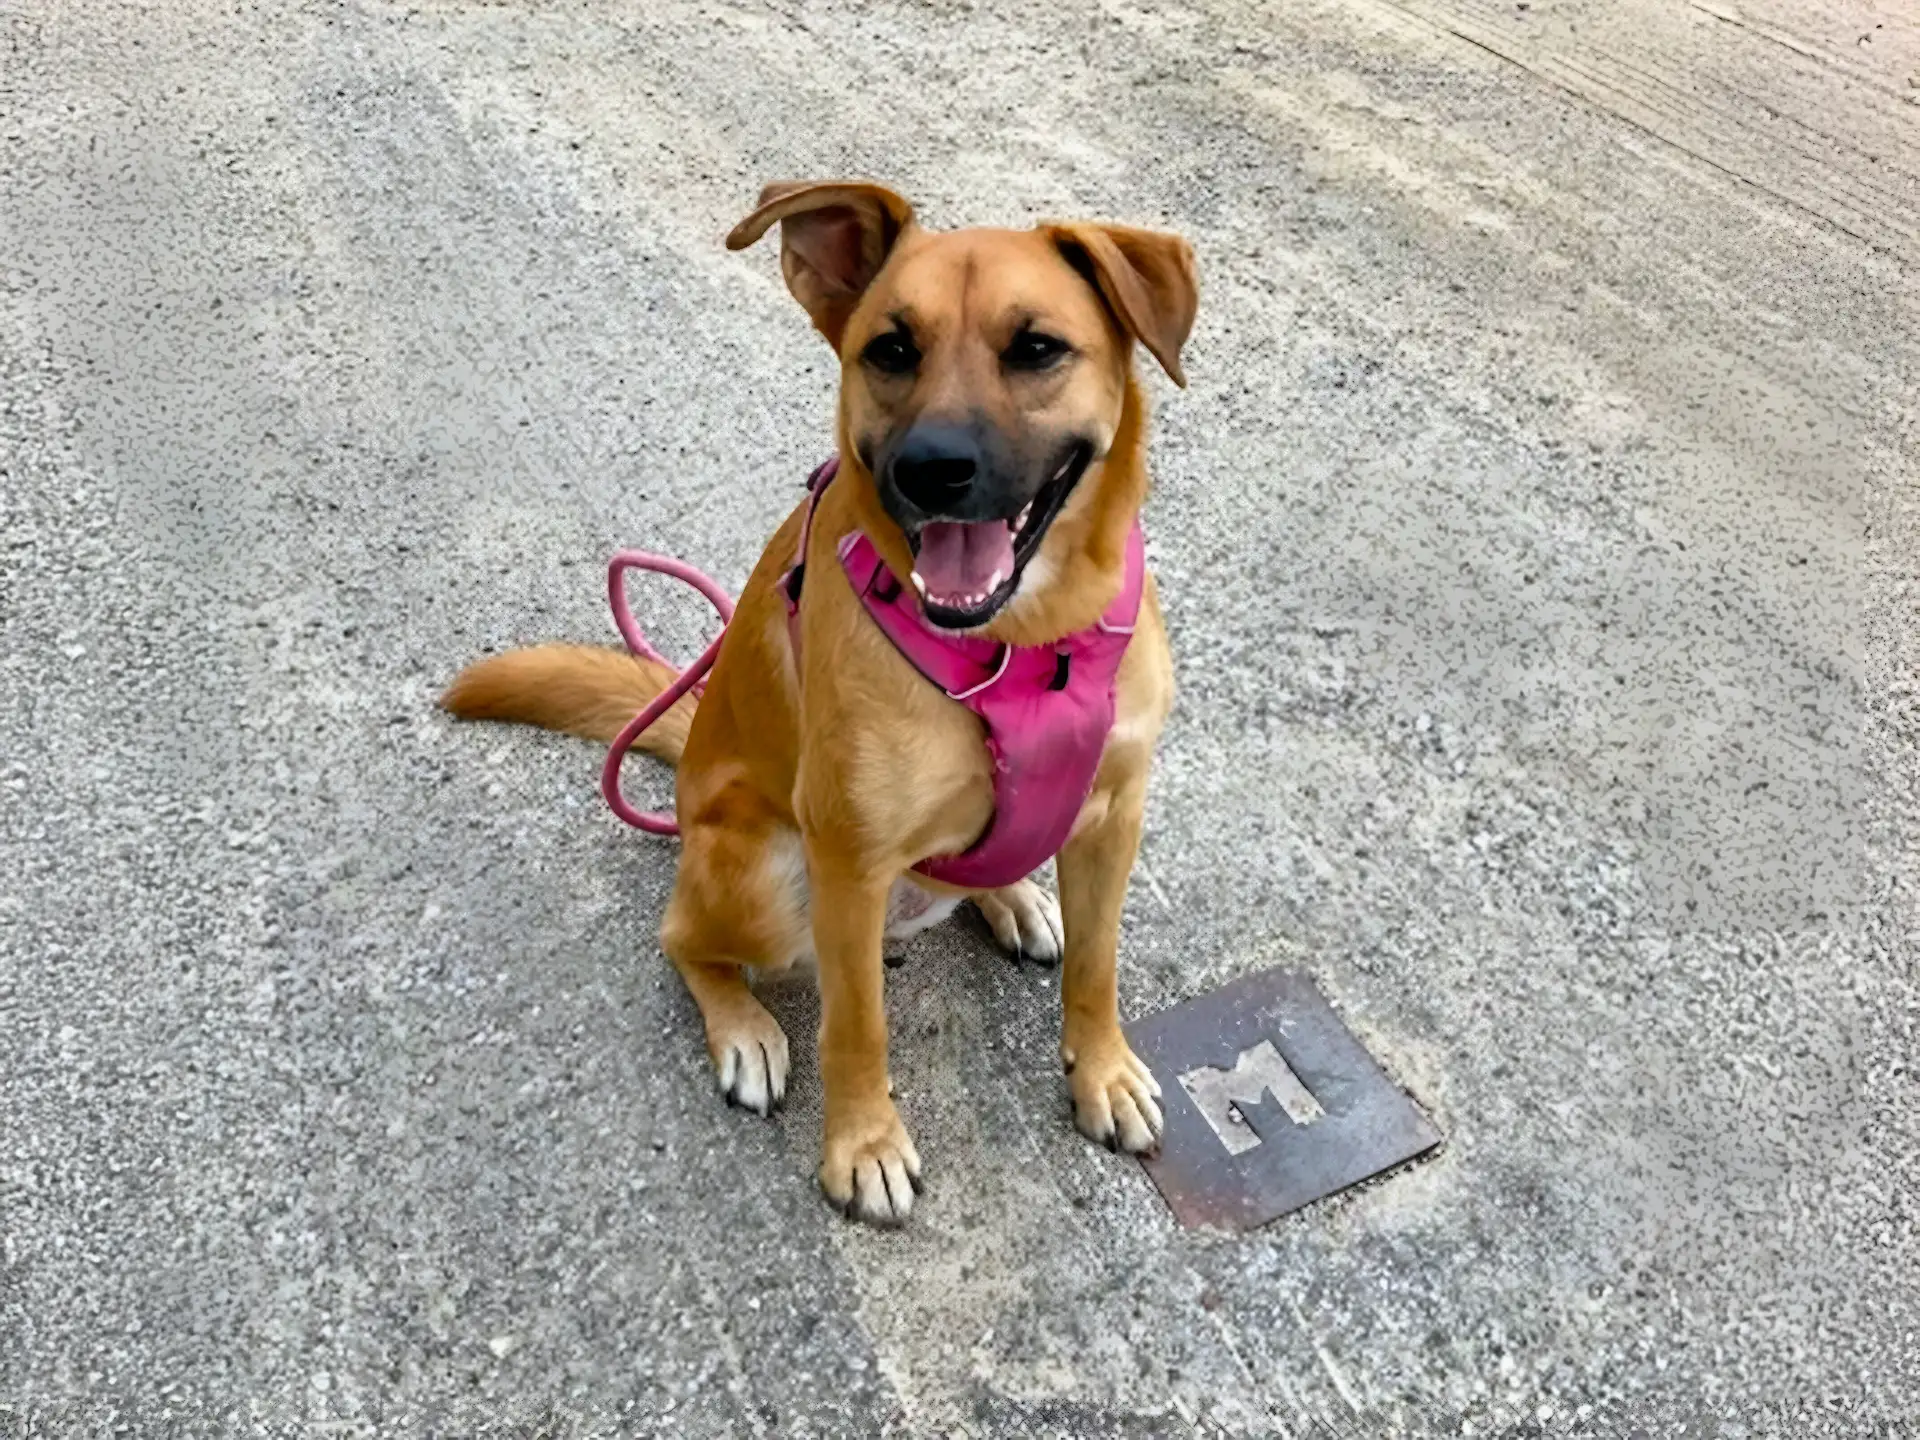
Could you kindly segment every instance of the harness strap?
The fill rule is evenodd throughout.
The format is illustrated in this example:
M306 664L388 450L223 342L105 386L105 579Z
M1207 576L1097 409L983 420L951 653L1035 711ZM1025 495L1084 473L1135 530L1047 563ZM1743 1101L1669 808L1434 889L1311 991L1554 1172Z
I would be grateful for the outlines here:
M807 482L809 493L794 563L778 582L786 601L789 637L798 676L801 645L799 614L799 603L803 588L812 527L819 502L828 486L838 473L839 456L832 456L812 473Z

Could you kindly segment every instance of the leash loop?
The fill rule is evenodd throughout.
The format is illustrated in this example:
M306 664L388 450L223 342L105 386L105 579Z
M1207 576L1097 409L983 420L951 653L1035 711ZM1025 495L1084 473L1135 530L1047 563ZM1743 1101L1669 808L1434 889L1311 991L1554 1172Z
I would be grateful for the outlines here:
M630 721L614 740L603 767L601 789L608 807L625 823L652 834L673 837L681 833L670 811L640 812L625 799L620 786L621 765L642 734L687 693L700 695L734 613L734 602L720 586L702 572L678 559L642 551L621 551L609 562L607 590L614 623L631 653L672 670L675 666L646 640L632 614L625 594L624 575L629 569L642 569L683 581L700 592L717 611L723 628L697 659ZM791 618L797 611L801 578L815 505L839 469L837 454L818 467L808 478L809 496L798 561L781 583L786 591L797 660L798 650L797 628Z
M622 551L613 556L608 567L608 598L615 625L631 653L673 669L672 663L646 640L632 614L626 597L624 579L627 570L641 569L678 579L694 587L714 606L723 628L704 651L622 729L610 748L602 773L602 794L609 807L622 821L651 834L676 837L680 831L670 811L642 812L630 804L621 792L620 777L622 762L644 732L687 693L699 694L704 688L704 677L712 668L735 608L732 600L718 584L699 570L677 559L641 551Z

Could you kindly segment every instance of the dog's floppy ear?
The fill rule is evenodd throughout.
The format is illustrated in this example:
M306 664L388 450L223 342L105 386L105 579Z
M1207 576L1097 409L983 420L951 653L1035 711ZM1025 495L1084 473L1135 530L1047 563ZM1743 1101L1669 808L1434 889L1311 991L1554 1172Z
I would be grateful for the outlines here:
M1104 224L1058 223L1045 228L1066 259L1094 285L1126 330L1146 346L1177 385L1186 386L1179 355L1194 323L1198 301L1197 265L1191 248L1184 238L1168 233Z
M740 250L756 242L776 221L781 225L781 262L788 287L829 341L838 349L844 327L863 293L880 270L898 236L915 222L913 208L903 197L877 184L854 181L775 183L765 186L756 209L730 232L725 242L730 250Z

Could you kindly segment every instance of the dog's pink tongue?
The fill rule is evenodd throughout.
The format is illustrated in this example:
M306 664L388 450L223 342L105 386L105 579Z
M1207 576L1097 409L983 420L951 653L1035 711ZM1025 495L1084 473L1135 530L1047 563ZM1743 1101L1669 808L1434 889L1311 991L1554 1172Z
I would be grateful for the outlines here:
M985 598L1014 571L1013 537L1009 524L1003 520L983 522L930 522L922 528L915 569L925 587L926 598L935 602L961 603Z

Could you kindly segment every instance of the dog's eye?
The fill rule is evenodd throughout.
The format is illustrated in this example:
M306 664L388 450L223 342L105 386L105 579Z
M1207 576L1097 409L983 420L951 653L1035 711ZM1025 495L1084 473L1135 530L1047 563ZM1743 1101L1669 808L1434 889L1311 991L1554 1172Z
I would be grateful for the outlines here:
M1049 368L1069 352L1071 347L1064 341L1041 332L1029 329L1018 332L1002 354L1003 363L1013 370L1037 371Z
M862 353L863 361L884 374L901 375L914 371L921 357L911 339L904 331L894 330L879 335L869 341Z

